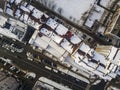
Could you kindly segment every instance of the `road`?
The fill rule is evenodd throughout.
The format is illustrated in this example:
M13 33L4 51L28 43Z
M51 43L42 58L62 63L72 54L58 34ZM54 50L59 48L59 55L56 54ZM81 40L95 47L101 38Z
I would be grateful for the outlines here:
M0 47L0 56L3 57L3 56L12 60L14 64L21 68L22 69L28 71L35 72L37 76L37 78L32 82L34 83L39 77L43 76L53 80L54 81L59 82L57 83L62 83L64 85L68 86L74 90L84 90L86 88L87 84L81 81L79 82L76 81L76 79L68 75L64 74L60 72L56 73L45 68L44 64L40 63L36 63L32 61L27 60L25 53L27 51L25 51L22 53L13 53L10 51L4 48ZM1 39L0 44L2 44L2 40ZM46 58L44 57L40 56L43 58ZM21 58L16 57L18 56Z

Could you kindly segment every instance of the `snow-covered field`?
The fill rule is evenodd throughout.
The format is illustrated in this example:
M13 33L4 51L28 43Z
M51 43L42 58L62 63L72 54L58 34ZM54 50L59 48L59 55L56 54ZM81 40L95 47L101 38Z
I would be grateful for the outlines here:
M60 14L67 18L71 20L72 21L76 22L80 20L83 15L88 11L89 11L95 2L97 0L44 0L40 0L42 4L43 2L44 6L46 4L44 2L46 1L47 2L46 6L50 8L58 13L62 13Z

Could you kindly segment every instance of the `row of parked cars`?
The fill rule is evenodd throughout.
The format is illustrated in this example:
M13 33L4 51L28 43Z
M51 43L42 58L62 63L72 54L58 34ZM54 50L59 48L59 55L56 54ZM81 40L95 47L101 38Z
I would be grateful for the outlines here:
M32 72L30 72L23 70L18 67L14 65L10 59L6 59L2 57L0 57L0 63L5 66L6 66L8 70L15 74L19 75L25 78L30 79L32 80L36 78L36 74Z
M2 42L2 47L7 49L8 50L12 51L10 52L15 52L22 53L24 49L24 47L23 49L20 45L12 43L11 41L7 40L4 39Z

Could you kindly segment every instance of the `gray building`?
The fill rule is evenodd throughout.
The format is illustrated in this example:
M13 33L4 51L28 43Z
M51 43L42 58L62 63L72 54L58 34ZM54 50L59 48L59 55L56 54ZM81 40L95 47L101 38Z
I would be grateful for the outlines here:
M7 77L5 78L6 75L3 75L3 73L0 73L0 90L18 90L19 84L15 78L11 77Z

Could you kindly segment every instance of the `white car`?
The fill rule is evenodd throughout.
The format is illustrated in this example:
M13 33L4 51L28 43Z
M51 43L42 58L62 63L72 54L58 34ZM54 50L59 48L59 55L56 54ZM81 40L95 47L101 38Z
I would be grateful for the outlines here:
M36 74L33 72L27 72L25 76L26 78L31 79L35 79L36 78Z

